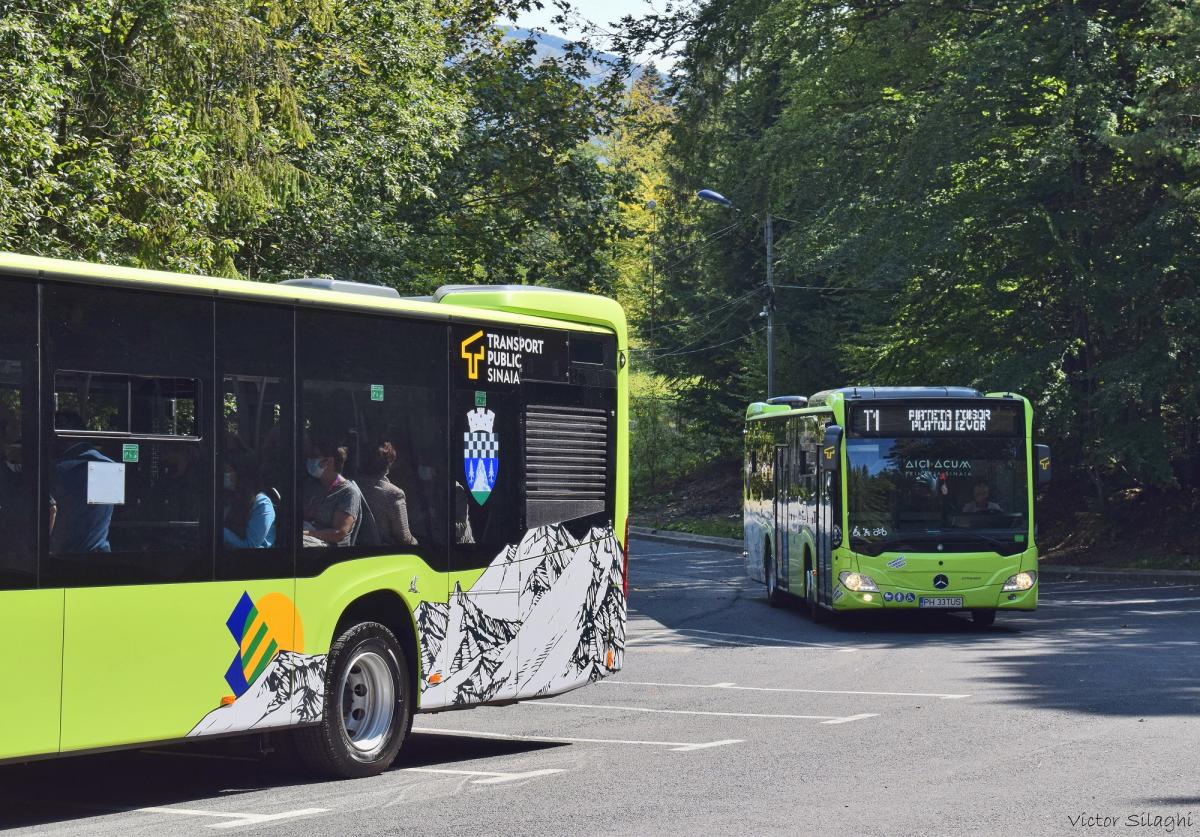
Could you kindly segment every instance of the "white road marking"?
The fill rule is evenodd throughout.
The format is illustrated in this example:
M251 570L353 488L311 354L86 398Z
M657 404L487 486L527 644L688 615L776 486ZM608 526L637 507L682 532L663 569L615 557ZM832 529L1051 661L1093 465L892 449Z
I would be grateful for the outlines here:
M842 724L879 716L877 713L865 713L822 722L828 725Z
M560 769L545 769L514 773L491 771L479 771L456 769L430 768L417 768L402 768L402 772L411 772L479 777L486 777L474 779L471 784L499 784L565 772Z
M882 696L936 698L949 700L969 698L970 694L896 692L876 691L834 690L773 687L740 686L733 683L702 684L668 683L604 679L597 682L609 685L626 685L729 690L815 694L870 696Z
M252 814L168 807L147 807L136 810L143 813L169 814L198 817L219 818L227 821L205 825L211 828L233 828L313 815L321 813L326 813L329 809L321 808L303 809L275 814Z
M490 739L535 741L555 743L593 743L656 746L664 747L676 752L686 752L739 743L743 743L743 739L728 739L716 741L695 743L683 742L640 740L586 738L572 737L558 737L497 733L465 730L425 728L413 727L414 732L430 734L455 735Z
M818 715L778 714L666 709L620 705L603 705L537 701L521 705L533 707L579 708L633 712L698 716L732 717L801 720L815 720L827 723L833 722L842 723L868 717L877 717L873 714L859 715L849 717Z
M635 636L627 640L626 644L636 643L642 640L657 640L663 638L663 634L674 634L678 635L697 634L707 637L731 637L735 640L710 639L710 641L728 644L743 645L747 643L734 641L738 639L765 641L800 647L830 650L841 652L856 652L857 648L839 646L828 643L810 642L765 636L682 628L678 629L663 628Z

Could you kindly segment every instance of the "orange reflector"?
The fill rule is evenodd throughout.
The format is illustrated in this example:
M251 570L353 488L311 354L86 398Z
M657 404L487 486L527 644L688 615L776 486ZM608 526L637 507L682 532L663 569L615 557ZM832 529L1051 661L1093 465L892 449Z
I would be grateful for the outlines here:
M607 653L607 667L611 669L614 663L614 653L612 649L609 649Z
M433 673L428 679L429 684L439 684L442 680L442 675L439 673Z
M235 703L237 697L233 695L226 695L221 698L220 703L221 706L229 706Z

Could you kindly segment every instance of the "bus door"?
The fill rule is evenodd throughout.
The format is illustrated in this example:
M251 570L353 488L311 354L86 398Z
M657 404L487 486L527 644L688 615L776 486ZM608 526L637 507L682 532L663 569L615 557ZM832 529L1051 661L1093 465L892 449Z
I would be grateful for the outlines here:
M790 505L789 500L791 492L790 479L790 450L788 445L776 445L775 451L774 538L774 566L777 583L781 589L788 589L789 567L789 541Z
M832 595L832 553L833 539L831 531L833 521L834 495L837 485L834 473L822 470L819 474L820 494L818 504L816 545L817 551L815 568L816 597L819 602L830 602Z

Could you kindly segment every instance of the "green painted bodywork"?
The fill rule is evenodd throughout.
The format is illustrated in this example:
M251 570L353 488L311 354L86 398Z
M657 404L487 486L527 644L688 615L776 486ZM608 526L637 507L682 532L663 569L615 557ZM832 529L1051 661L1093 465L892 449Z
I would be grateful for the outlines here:
M0 713L0 757L21 757L56 751L59 746L60 703L62 666L64 595L63 590L0 591L0 635L7 639L0 669L0 686L3 690L4 711Z
M884 592L914 593L914 598L937 596L962 596L964 609L984 609L1030 611L1036 609L1040 584L1036 583L1029 591L1006 593L1000 589L1009 577L1023 571L1038 571L1038 559L1034 505L1036 476L1034 471L1031 404L1023 395L1007 392L989 392L983 397L1016 399L1024 402L1029 531L1026 536L1027 550L1012 556L1000 556L995 552L957 553L884 552L877 556L861 555L850 550L846 517L846 481L841 481L842 541L833 545L831 552L834 596L830 606L834 611L893 609L917 609L917 601L900 603L883 601ZM831 415L835 424L846 427L846 401L843 393L834 391L823 405L795 410L783 405L770 405L757 401L748 407L746 417L747 427L756 422L772 422L801 415ZM875 593L857 593L844 588L836 578L844 571L858 572L871 577L880 589ZM803 597L805 580L801 560L789 563L788 579L789 591ZM769 537L766 522L749 520L747 515L745 539L748 553L753 543ZM788 532L789 550L792 555L803 555L805 548L816 551L808 532ZM925 582L949 567L953 570L951 586L940 591ZM848 471L846 447L843 441L839 452L842 475ZM904 568L892 569L888 563L902 556L906 559Z
M7 639L3 663L4 703L0 718L0 761L181 739L231 695L223 676L238 650L226 622L244 592L256 601L272 592L294 601L299 622L290 638L308 656L328 653L339 620L353 601L385 590L401 598L411 615L422 602L445 602L456 584L468 591L486 570L438 573L415 555L372 556L338 563L313 578L8 591L0 590L0 635ZM615 334L618 352L614 531L623 543L628 511L628 343L625 317L618 303L590 295L529 290L455 292L447 303L387 299L255 283L103 266L0 253L0 269L49 279L58 276L115 286L132 286L336 308L415 314L490 324L525 325ZM415 619L412 631L421 642Z

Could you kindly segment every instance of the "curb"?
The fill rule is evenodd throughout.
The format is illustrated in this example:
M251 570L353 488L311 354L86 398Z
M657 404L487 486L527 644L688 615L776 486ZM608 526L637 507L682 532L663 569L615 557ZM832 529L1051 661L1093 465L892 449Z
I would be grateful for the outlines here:
M690 546L702 546L741 553L744 548L743 542L739 540L649 528L645 527L630 526L630 535L639 538L652 541Z
M1177 585L1191 585L1200 586L1200 571L1188 570L1140 570L1092 568L1049 564L1039 561L1039 572L1042 577L1065 579L1072 578L1082 580L1105 581L1121 581Z
M1052 564L1039 561L1039 574L1047 578L1104 581L1113 581L1200 586L1200 571L1188 570L1137 570L1093 568ZM741 553L744 548L743 542L739 540L635 526L630 526L631 535L645 540L689 546L700 546Z

